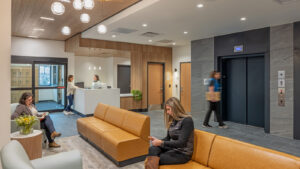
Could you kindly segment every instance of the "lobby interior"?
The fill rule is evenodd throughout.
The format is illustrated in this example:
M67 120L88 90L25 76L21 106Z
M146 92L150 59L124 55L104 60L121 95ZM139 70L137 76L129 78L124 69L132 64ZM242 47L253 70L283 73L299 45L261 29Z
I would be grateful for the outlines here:
M16 136L19 132L16 122L11 119L22 94L26 92L32 93L36 109L40 112L48 112L56 130L62 134L54 141L61 146L57 148L48 147L45 131L34 127L34 131L41 131L39 141L20 142L26 152L28 166L23 163L18 164L23 169L32 168L115 169L119 168L138 169L144 168L144 161L151 143L147 136L153 136L162 140L167 134L164 117L164 103L171 97L178 98L186 113L190 114L194 122L195 132L194 155L187 164L173 166L163 165L159 169L176 168L224 169L300 168L300 103L300 59L300 0L218 0L59 0L4 0L0 7L1 30L0 35L0 62L1 96L0 130L1 168L8 169L14 164L13 158L17 151L4 156L4 152L18 148L13 140L23 139L27 136ZM207 97L210 75L213 69L221 73L221 90L220 113L228 128L219 128L216 116L211 117L209 123L212 127L203 126L205 116L209 108ZM63 113L68 104L68 75L73 75L76 88L71 114ZM101 87L95 88L93 79L96 74L100 77Z

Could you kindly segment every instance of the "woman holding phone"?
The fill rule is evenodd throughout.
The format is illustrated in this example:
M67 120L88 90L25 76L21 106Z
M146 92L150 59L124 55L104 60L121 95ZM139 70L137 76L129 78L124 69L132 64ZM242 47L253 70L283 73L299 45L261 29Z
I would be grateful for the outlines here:
M162 139L158 139L154 137L150 136L149 138L151 141L152 145L149 149L149 153L146 159L145 164L145 169L158 169L160 164L161 165L183 164L187 162L191 159L193 153L194 137L194 124L191 115L187 114L177 98L173 97L169 99L165 104L164 113L165 121L165 125L168 131L166 137Z

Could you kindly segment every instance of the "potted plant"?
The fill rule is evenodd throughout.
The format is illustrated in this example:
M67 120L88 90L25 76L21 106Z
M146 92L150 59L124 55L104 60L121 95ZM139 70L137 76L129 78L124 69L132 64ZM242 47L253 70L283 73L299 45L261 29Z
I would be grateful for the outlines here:
M21 116L15 119L16 123L20 129L20 134L27 135L32 133L33 131L32 127L33 125L37 120L36 116L24 115L26 116Z
M137 101L138 101L142 100L142 92L139 90L132 90L131 92L133 96L133 99Z

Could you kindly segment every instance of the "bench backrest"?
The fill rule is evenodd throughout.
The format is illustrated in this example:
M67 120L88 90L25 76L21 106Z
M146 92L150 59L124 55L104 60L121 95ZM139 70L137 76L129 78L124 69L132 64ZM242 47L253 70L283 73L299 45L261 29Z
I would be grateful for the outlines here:
M214 134L199 130L195 130L194 133L194 150L192 159L197 162L203 165L207 166L208 164L209 155L211 150L212 145L216 135Z
M215 169L299 169L300 167L299 161L300 162L299 158L283 153L250 144L232 139L220 136L216 136L212 145L212 146L208 162L208 166Z
M94 115L94 117L98 118L112 124L137 136L140 137L146 141L148 141L148 137L150 134L150 120L149 116L148 116L133 112L122 109L112 106L107 105L100 103L99 103L95 110Z

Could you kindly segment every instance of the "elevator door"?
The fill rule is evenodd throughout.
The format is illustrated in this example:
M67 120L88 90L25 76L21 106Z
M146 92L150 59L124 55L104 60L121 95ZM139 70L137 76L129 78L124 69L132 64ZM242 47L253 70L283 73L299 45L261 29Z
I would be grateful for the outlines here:
M262 57L255 57L253 58L248 58L247 61L247 114L247 124L260 127L264 127L264 58Z
M227 60L226 64L227 70L226 74L227 80L226 78L227 85L226 83L227 88L226 91L227 111L226 109L227 115L227 120L238 123L246 124L246 71L246 60L244 59L229 59L231 60Z
M222 97L226 100L223 101L225 110L223 114L224 114L226 120L239 123L253 125L253 126L264 127L264 57L250 57L248 58L226 59L223 71L225 79L223 79L225 97Z

